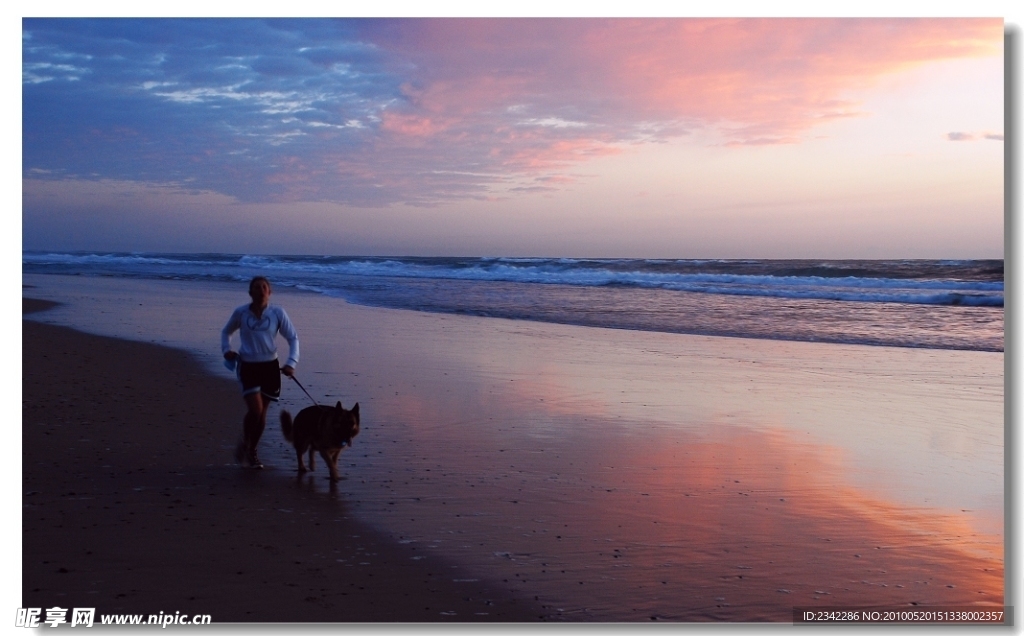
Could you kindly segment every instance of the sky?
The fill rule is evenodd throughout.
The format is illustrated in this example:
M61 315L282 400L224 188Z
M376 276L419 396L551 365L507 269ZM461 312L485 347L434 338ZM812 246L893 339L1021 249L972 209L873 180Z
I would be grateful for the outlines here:
M71 19L22 20L22 244L24 249L298 254L729 258L1002 258L1004 249L1004 27L1002 19L492 18L460 19Z

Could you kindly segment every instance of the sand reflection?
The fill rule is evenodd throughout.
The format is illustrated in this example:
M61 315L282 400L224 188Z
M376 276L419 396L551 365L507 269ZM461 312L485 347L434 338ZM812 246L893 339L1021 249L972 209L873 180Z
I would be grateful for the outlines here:
M910 509L845 485L840 450L795 441L793 433L723 424L670 431L637 423L552 414L520 404L476 404L486 413L520 412L520 419L503 416L500 423L454 419L436 423L436 413L456 414L451 400L430 403L421 396L393 399L382 417L393 428L371 447L386 446L387 458L375 463L372 451L352 464L368 481L355 491L362 513L396 534L456 558L480 576L505 581L544 602L553 617L576 620L676 619L789 620L793 606L949 605L1002 603L1002 536L979 534L966 516L926 508ZM562 430L531 444L531 431Z

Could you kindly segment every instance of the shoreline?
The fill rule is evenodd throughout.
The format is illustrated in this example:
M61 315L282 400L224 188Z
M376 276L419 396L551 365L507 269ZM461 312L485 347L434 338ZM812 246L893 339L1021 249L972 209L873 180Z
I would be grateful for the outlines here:
M23 319L22 490L22 607L95 607L98 614L176 612L211 615L214 622L526 622L542 618L534 604L494 585L460 582L457 567L399 543L353 518L343 501L272 471L255 471L234 465L230 454L244 407L233 382L209 375L189 353L151 344L92 335L66 328ZM24 312L45 310L53 304L23 299ZM172 378L155 384L153 378Z
M366 308L409 311L448 316L469 316L532 323L674 335L793 343L810 343L928 350L1005 353L1003 306L964 303L890 302L817 298L791 298L770 295L679 292L692 300L667 307L659 295L666 290L566 284L538 284L507 280L438 278L438 285L452 288L441 297L429 289L407 290L408 297L418 297L418 302L409 302L406 295L385 299L344 292L344 288L320 287L294 280L276 292L313 294ZM973 340L937 338L940 332L962 333L964 329L988 330L992 318L977 313L970 322L936 323L937 316L924 316L914 312L983 312L999 309L999 337ZM523 295L536 296L535 300L521 307L482 304L471 287L456 292L455 287L462 284L499 286L484 293L486 298L504 294L513 298ZM779 329L779 325L800 321L804 314L818 315L824 328ZM909 322L918 324L919 334L880 335L878 325L890 325L881 331ZM848 306L843 312L824 311L816 304L788 310L780 308L790 302L828 303ZM30 276L76 276L91 277L103 275L88 271L75 274L35 270L24 274ZM141 277L137 280L174 280L231 284L225 280L211 281L186 275L179 277ZM387 276L366 276L365 286L389 285ZM651 316L674 316L673 320L634 317L647 313L652 306L658 309ZM731 322L704 319L710 315L731 316ZM506 286L531 285L538 288L531 291ZM859 329L864 320L877 325L871 329ZM444 299L464 296L466 300L451 304ZM892 315L896 309L910 314ZM764 329L763 324L773 324L772 329Z

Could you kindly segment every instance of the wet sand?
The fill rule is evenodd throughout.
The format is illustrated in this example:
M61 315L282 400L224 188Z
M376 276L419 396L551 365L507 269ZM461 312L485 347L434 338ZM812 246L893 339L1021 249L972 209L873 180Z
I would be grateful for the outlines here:
M389 538L353 518L344 501L272 472L243 469L229 463L233 424L240 421L243 406L233 381L212 377L187 353L159 346L89 335L61 327L23 321L23 552L22 607L95 607L98 613L210 614L215 622L343 622L536 621L541 613L507 589L457 581L460 568ZM47 303L24 301L26 311L43 309Z
M436 558L452 566L452 584L491 587L536 604L521 620L612 621L791 621L793 607L875 607L998 606L1003 602L1002 354L773 342L618 331L356 307L334 299L280 290L274 300L287 308L304 341L298 376L317 399L360 403L365 428L341 463L345 479L332 494L321 474L294 478L294 457L275 430L268 430L261 454L269 468L246 486L282 495L262 512L282 524L349 517L388 537L417 564ZM232 286L35 276L33 293L69 304L38 317L102 333L156 341L198 352L204 369L235 393L216 356L217 332L240 292ZM163 414L227 404L227 422L202 466L210 475L177 484L205 494L200 484L217 479L250 479L253 475L227 465L241 402L197 395L182 402L163 397ZM182 448L161 457L165 470L130 492L143 493L181 475ZM310 402L297 388L286 383L281 403L294 412ZM242 551L248 556L270 542L252 539ZM286 498L301 496L312 507L302 508Z

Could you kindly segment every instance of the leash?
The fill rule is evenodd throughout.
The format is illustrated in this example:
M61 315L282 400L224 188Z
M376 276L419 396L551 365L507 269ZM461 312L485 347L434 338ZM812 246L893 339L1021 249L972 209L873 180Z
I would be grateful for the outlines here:
M320 406L318 403L309 393L298 380L294 375L289 376L303 391L313 402L316 406Z

